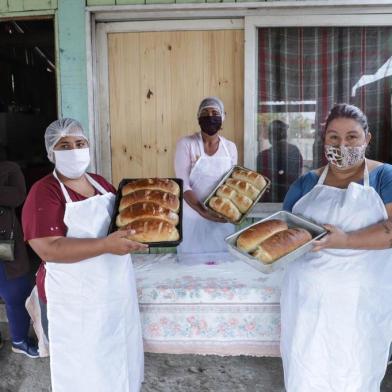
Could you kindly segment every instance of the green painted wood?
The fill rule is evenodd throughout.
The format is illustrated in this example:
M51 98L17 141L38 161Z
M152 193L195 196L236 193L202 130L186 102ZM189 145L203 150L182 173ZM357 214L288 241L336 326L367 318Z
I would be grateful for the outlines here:
M203 0L176 0L176 3L182 4L183 3L204 3L207 1Z
M235 2L235 0L208 0L205 2L210 3L226 3L226 2L228 3Z
M146 4L170 4L175 3L175 0L146 0Z
M116 0L116 4L119 5L126 5L141 4L145 4L145 0Z
M54 16L56 12L56 10L38 10L30 11L14 12L10 12L6 11L6 12L0 10L0 18L5 18L7 19L28 17L29 18L36 16L39 18L43 16Z
M34 11L53 11L57 9L57 0L0 0L0 16L5 16L9 17L16 16L30 16L40 15ZM19 12L24 14L16 14Z
M11 12L24 11L24 0L8 0L8 11Z
M6 0L0 0L0 13L1 13L5 12L4 13L8 11L8 1Z
M24 11L37 10L43 10L56 9L57 7L57 0L24 0L23 5L23 7Z
M115 0L87 0L87 5L89 6L106 5L114 5L116 4Z
M81 122L86 131L88 131L88 101L86 60L85 23L85 0L58 0L58 40L59 70L60 74L59 81L59 94L61 105L59 116L75 118Z

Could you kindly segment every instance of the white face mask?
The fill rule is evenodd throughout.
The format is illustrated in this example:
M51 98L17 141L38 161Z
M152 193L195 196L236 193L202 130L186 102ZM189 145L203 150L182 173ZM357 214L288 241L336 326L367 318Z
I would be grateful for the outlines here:
M68 178L72 179L76 179L81 177L85 173L88 166L90 162L89 148L82 148L84 149L61 150L54 150L55 164L55 168L63 175Z
M335 147L331 145L325 145L324 148L326 157L329 163L330 163L341 169L344 169L354 165L364 160L367 144L362 144L364 145L353 147L349 147L342 145L338 147Z

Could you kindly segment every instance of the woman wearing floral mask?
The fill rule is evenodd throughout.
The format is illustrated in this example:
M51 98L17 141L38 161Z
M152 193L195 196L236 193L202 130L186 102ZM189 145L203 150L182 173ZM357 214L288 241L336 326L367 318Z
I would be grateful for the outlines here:
M114 187L99 175L85 173L90 161L88 141L79 122L66 118L51 123L45 133L45 143L49 159L55 164L54 172L35 183L26 200L23 210L22 219L25 238L44 262L37 273L37 285L40 302L47 302L47 307L52 389L57 392L65 391L127 391L138 392L143 378L143 351L137 298L132 264L129 252L145 249L145 245L127 239L128 231L119 231L107 236L107 232L114 204Z
M183 242L177 249L178 253L196 253L217 252L226 251L224 238L234 232L234 225L228 223L223 219L205 209L202 203L205 198L217 184L223 175L229 171L231 167L237 163L238 154L235 144L219 135L225 116L223 102L217 97L207 97L201 101L197 115L198 120L201 131L181 139L177 143L175 159L175 168L176 176L183 179L184 185Z
M366 392L379 391L388 360L389 346L392 340L392 249L392 165L365 159L365 151L371 138L366 117L356 106L340 104L332 108L325 125L325 153L328 165L303 176L292 185L285 199L284 208L324 225L330 232L315 244L314 251L290 264L287 268L282 286L281 307L281 321L282 325L281 348L284 367L286 388L288 392L319 392L323 391Z

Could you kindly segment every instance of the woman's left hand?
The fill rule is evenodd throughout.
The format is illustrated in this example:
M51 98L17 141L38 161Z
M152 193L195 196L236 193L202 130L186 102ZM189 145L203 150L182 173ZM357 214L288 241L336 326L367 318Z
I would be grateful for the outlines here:
M343 249L348 248L348 234L335 226L326 224L327 225L322 225L328 230L328 234L323 237L323 238L319 240L314 242L314 246L312 250L314 253L321 250L327 248Z

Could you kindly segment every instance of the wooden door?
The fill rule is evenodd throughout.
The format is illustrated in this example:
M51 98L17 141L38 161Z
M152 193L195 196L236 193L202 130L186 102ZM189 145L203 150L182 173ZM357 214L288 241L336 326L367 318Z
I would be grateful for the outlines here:
M225 105L226 117L221 134L236 143L239 153L239 161L243 162L243 89L244 35L243 30L221 30L217 31L189 31L110 33L108 37L109 93L112 182L115 186L123 178L154 177L174 177L174 156L176 143L179 138L199 130L196 116L199 103L203 97L214 95L220 97Z

